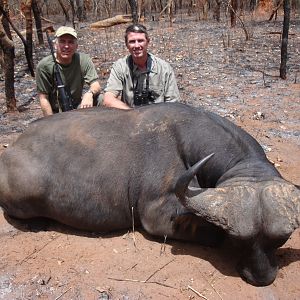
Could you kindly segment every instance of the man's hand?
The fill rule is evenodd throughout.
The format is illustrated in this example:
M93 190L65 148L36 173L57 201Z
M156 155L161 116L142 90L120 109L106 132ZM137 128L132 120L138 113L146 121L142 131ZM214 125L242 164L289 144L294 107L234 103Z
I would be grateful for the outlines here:
M81 108L85 108L92 107L93 105L93 99L94 95L99 95L101 90L101 87L98 81L95 81L91 83L88 91L83 95L81 103L79 107Z
M111 92L106 92L104 95L103 105L108 107L112 107L120 109L124 109L126 110L131 109L128 105L120 100Z
M80 106L80 108L85 108L92 107L93 105L93 93L92 93L88 91L89 92L87 92L83 95L82 100Z

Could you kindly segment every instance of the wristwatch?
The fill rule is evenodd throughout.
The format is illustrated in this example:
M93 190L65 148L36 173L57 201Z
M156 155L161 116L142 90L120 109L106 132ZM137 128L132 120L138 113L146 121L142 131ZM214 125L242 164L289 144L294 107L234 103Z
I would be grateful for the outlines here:
M94 97L96 94L96 93L90 89L86 92L89 93L91 93Z

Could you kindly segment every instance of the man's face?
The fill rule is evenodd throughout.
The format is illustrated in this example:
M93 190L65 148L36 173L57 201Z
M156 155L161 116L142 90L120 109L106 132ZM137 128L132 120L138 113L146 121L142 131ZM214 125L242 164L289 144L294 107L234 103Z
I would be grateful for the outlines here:
M127 36L127 43L126 45L129 51L133 58L133 59L137 59L146 58L147 56L147 50L149 42L146 38L145 34L143 33L141 33L129 32Z
M56 53L58 62L65 64L67 64L71 63L72 59L73 56L76 51L78 46L77 41L78 40L71 35L67 34L66 34L57 38L56 45L55 43L56 49Z

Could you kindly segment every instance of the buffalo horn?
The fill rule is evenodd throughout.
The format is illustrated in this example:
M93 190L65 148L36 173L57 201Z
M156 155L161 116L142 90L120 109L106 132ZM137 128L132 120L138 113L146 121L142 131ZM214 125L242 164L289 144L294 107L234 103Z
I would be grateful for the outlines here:
M279 233L284 236L292 233L296 229L300 226L300 193L299 189L295 186L286 182L282 182L278 184L273 183L266 186L263 190L261 194L263 208L264 214L264 222L270 234L277 235ZM274 222L275 219L278 222Z
M175 187L175 192L178 198L183 199L185 196L187 192L188 196L192 196L197 195L202 192L206 190L204 189L193 187L189 187L189 185L194 176L200 171L201 167L203 167L214 154L215 153L211 153L188 169L186 171L183 175L179 178Z
M233 236L249 238L257 233L259 226L255 226L261 222L261 210L256 193L255 188L248 186L233 186L231 187L226 187L203 189L200 194L190 197L186 196L179 198L179 199L186 208L205 220L222 228Z
M264 232L271 236L279 236L286 237L300 226L300 191L293 185L283 180L271 180L264 182L246 182L236 183L230 186L222 186L215 188L211 188L194 190L192 196L188 191L189 180L194 176L196 170L187 172L179 179L176 185L176 194L183 205L198 216L220 227L233 236L250 238L256 235L264 226Z

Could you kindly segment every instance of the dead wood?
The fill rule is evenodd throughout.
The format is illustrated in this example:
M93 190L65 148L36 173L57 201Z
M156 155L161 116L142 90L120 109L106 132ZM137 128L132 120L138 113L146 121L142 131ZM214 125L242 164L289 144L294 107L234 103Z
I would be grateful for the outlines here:
M56 300L60 299L63 295L65 295L68 291L72 289L72 287L71 287L66 290L61 294L57 297L54 299Z
M46 22L54 24L55 24L57 23L51 20L41 16L41 19L45 21Z
M52 242L56 240L56 239L60 237L60 235L58 235L53 237L38 249L36 247L33 252L32 252L23 259L21 260L23 261L17 263L20 265L27 261L34 255L40 252L41 251Z
M266 33L268 34L278 34L282 35L282 31L272 31L270 32ZM290 33L289 31L289 36L294 36L297 34L293 33Z
M235 10L229 2L228 1L227 5L230 9L233 14L237 17L241 24L244 32L245 34L246 40L247 42L250 38L249 34L247 30L243 21L242 20L237 14Z
M0 21L0 38L1 60L1 66L4 70L5 92L7 112L17 112L15 93L14 82L14 62L15 54L14 56L15 51L14 44L11 38L11 34L7 19L1 16Z
M32 77L34 77L34 73L32 61L30 57L30 54L28 48L28 44L24 37L22 35L11 20L10 19L8 14L4 11L2 7L0 7L0 10L3 15L7 20L10 25L19 37L21 40L24 46L24 49L27 62L28 66L29 69Z
M48 25L50 26L46 26L42 27L42 32L46 32L47 31L49 33L55 33L55 29L54 29L53 25ZM23 37L26 33L26 30L22 30L21 32L20 30L20 33ZM36 33L36 31L37 30L33 29L33 33Z
M283 4L283 0L281 0L277 3L279 4L273 9L271 14L268 20L269 21L271 21L273 19L274 15L276 20L278 10Z
M92 28L104 28L109 27L120 24L132 22L132 16L130 15L116 15L116 16L93 23L89 26Z
M14 47L13 41L8 37L2 24L2 22L0 22L0 47L5 50L6 49L10 49Z
M188 289L192 290L192 291L200 297L207 300L209 299L203 295L189 285L188 284Z

